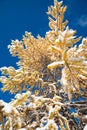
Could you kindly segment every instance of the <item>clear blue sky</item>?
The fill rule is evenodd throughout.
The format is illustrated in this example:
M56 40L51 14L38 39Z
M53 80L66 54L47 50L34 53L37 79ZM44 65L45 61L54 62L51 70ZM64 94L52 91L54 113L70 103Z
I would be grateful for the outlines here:
M7 49L7 45L11 43L11 40L13 40L17 39L21 40L23 34L24 36L25 32L25 31L32 32L33 35L36 36L39 34L44 37L45 33L49 30L48 23L48 17L46 13L49 6L53 4L53 0L0 0L0 67L7 66L12 66L16 67L16 64L17 58L11 57L10 53L9 55L9 50ZM68 6L67 11L65 17L69 20L69 24L68 24L70 28L78 30L77 31L77 36L81 36L86 37L87 35L87 0L64 0L63 4ZM9 101L11 97L8 93L1 93L0 91L0 99L4 99L5 101ZM1 88L1 84L0 86Z

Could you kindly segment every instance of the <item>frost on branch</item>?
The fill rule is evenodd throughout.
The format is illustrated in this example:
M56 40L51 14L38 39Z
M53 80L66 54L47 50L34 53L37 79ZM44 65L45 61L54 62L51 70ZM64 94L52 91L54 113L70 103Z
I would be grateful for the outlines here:
M67 25L68 21L64 19L64 15L66 10L66 6L62 6L62 2L57 2L57 0L54 0L54 6L49 7L47 13L49 16L49 24L50 30L46 34L44 38L39 35L35 38L30 32L26 32L21 41L17 40L12 40L11 45L8 46L10 53L15 57L17 56L19 60L17 63L18 69L16 69L13 67L4 67L0 68L2 72L2 76L0 77L0 81L3 85L2 89L4 92L8 91L15 94L15 98L10 101L12 102L7 103L0 99L0 129L3 130L61 130L82 130L87 123L87 38L83 38L81 44L77 46L77 44L81 38L76 36L76 30L70 29ZM80 101L79 98L84 99L84 101ZM79 123L75 120L78 119ZM72 101L76 99L76 102ZM74 109L73 111L72 113L72 109Z

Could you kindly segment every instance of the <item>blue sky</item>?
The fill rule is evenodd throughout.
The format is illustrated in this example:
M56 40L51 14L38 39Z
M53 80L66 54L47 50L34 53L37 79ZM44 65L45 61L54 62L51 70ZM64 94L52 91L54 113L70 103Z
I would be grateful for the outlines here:
M46 13L48 9L48 5L49 6L53 4L53 0L0 0L0 67L5 66L12 66L16 67L16 64L17 58L11 57L11 56L8 49L7 50L7 45L11 43L11 40L19 39L20 41L22 37L25 33L25 31L32 32L32 34L36 37L39 33L43 38L45 35L46 31L50 30L49 29L48 24L48 17ZM68 24L70 28L77 30L77 36L81 36L86 37L87 35L87 0L64 0L64 5L67 5L67 11L65 17L66 18L69 20L69 24ZM4 99L5 101L9 101L12 96L9 95L11 94L5 93L1 93L0 91L0 99ZM0 86L1 88L1 84Z

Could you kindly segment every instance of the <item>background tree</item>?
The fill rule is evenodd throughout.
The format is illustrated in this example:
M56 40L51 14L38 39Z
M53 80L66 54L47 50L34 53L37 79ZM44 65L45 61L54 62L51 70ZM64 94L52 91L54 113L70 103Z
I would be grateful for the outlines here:
M8 47L12 56L16 56L19 58L19 62L17 62L18 70L13 67L2 67L0 70L2 71L2 75L0 78L0 80L3 85L2 91L8 91L11 93L15 93L15 98L10 101L12 102L7 103L2 100L0 102L0 114L1 130L61 130L82 130L87 123L87 38L83 38L81 44L77 46L76 42L77 43L80 41L81 37L76 37L75 34L77 32L67 26L68 21L64 19L64 15L66 10L66 6L62 6L62 2L57 2L57 0L54 0L54 6L49 7L47 13L49 16L49 24L50 30L46 34L44 38L38 35L37 38L33 37L31 33L26 32L21 41L17 40L13 41ZM85 100L81 101L79 100L79 96Z

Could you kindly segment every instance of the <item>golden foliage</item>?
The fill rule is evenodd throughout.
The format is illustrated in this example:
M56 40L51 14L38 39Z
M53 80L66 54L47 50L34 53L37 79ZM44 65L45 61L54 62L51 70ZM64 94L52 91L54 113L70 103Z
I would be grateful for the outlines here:
M64 103L62 98L60 92L64 92L68 94L69 100L72 100L73 93L81 93L81 88L87 89L87 38L83 38L82 43L78 46L74 45L80 41L81 37L76 37L75 34L77 32L67 26L68 21L66 19L64 22L64 14L66 10L66 6L62 6L62 2L57 2L57 0L54 0L54 6L49 7L47 13L49 16L49 24L50 30L46 34L44 38L39 36L38 35L36 39L31 33L26 32L21 41L17 40L12 40L11 45L8 46L11 56L17 56L19 60L17 63L18 69L13 68L15 67L4 67L0 68L3 76L0 77L0 81L3 85L2 91L10 91L10 93L15 93L22 92L16 95L14 100L9 103L5 103L4 101L0 101L0 115L1 129L8 130L11 128L14 130L22 130L23 127L26 130L58 130L58 128L70 130L69 121L68 123L68 118L64 117L60 112L63 108L65 104ZM61 82L61 89L60 87L58 83ZM6 118L5 125L4 122L4 118ZM9 110L5 109L9 107ZM21 93L24 91L26 93ZM2 119L1 117L2 114Z

